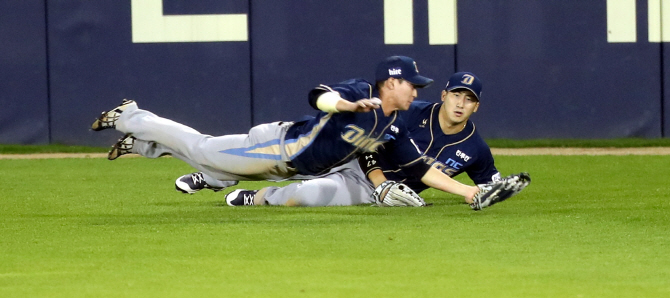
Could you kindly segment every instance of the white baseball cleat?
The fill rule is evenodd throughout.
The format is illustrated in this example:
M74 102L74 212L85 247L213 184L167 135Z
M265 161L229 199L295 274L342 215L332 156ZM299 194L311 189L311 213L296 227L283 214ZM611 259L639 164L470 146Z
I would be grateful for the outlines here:
M112 147L108 154L108 159L113 160L123 155L131 153L131 149L133 148L135 139L131 134L127 134L118 140Z
M209 185L205 180L202 172L195 173L184 175L178 178L175 182L175 189L183 193L189 194L193 194L201 190L206 189L210 189L216 192L220 191L224 189L229 186L232 186L238 184L238 181L221 181L220 183L224 184L224 187L217 187Z
M238 189L233 191L225 196L226 201L229 206L237 206L254 205L254 199L258 191L256 190L250 190Z
M101 114L94 122L91 126L91 129L95 131L100 131L106 129L112 128L116 128L116 122L119 118L120 114L129 107L132 106L137 107L137 103L133 100L123 99L121 104L115 108L109 111L103 111Z

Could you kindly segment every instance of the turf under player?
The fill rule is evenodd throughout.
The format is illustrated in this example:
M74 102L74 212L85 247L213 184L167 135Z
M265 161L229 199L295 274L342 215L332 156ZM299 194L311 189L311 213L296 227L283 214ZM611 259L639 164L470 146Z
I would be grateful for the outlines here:
M424 155L423 162L453 177L465 171L476 184L483 184L499 180L500 174L494 165L494 160L489 148L477 132L474 123L468 119L479 107L482 86L481 82L474 74L467 72L460 72L451 76L441 95L441 103L414 101L408 111L401 112L417 150ZM229 205L243 205L258 204L313 206L353 205L375 202L371 196L373 186L366 179L366 174L376 187L388 179L405 183L418 193L429 187L414 176L408 175L389 158L390 154L382 147L379 154L366 154L360 157L360 165L355 161L336 169L328 175L281 187L266 187L259 191L238 189L225 196ZM202 172L179 177L176 182L177 189L189 193L209 187L202 177Z
M94 131L113 128L127 134L113 146L108 158L112 160L125 153L135 153L152 158L170 154L190 164L211 179L228 182L258 180L278 180L294 178L304 175L317 176L326 174L332 169L354 159L362 154L373 152L382 145L389 148L393 159L405 170L428 185L464 197L469 204L481 189L460 183L434 168L425 164L409 138L404 122L398 115L398 110L407 110L417 94L417 89L431 84L433 80L419 75L417 65L412 58L401 56L392 56L379 63L376 74L377 86L361 79L354 79L331 85L322 85L312 90L308 96L310 105L321 111L313 119L295 122L277 122L255 126L247 134L229 135L214 137L202 134L192 128L158 116L146 110L139 109L134 101L124 100L121 105L110 111L102 113L91 126Z

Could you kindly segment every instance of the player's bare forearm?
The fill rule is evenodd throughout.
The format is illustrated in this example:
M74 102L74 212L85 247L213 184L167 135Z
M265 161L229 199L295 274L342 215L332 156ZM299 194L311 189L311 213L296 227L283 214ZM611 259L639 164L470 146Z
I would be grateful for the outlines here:
M383 171L379 169L371 170L368 174L368 179L372 182L375 187L379 186L382 183L387 180L387 179L383 173Z
M479 190L479 188L474 186L469 186L459 182L448 176L435 168L431 167L421 179L423 183L433 188L437 189L454 194L464 196L466 203L472 203L472 199Z

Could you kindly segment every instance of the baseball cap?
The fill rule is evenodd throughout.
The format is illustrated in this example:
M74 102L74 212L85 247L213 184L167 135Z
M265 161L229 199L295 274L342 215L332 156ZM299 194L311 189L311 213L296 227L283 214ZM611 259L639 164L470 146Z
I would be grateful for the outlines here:
M445 88L446 91L449 91L461 88L471 90L474 94L479 102L481 96L482 90L482 84L477 76L470 72L459 72L452 75L449 80Z
M376 71L376 82L384 81L391 77L402 79L407 81L418 88L422 88L432 84L434 80L420 75L416 63L412 58L404 56L391 56L378 64Z

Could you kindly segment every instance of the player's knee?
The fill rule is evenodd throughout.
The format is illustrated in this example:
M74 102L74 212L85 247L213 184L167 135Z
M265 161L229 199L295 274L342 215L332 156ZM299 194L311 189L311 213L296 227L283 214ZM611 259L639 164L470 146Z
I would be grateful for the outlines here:
M300 186L293 197L293 201L301 206L315 207L322 206L327 206L334 198L338 186L335 182L328 180L316 181L312 180L304 183Z

